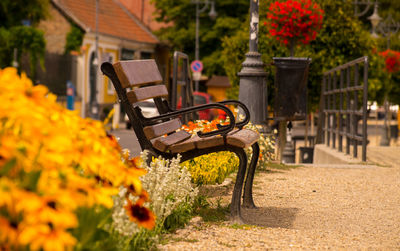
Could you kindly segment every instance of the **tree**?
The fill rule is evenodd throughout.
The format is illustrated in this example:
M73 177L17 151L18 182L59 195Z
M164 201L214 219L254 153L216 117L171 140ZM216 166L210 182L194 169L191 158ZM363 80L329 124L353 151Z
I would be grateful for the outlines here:
M20 63L22 53L27 53L30 58L30 67L31 71L29 75L34 79L35 77L36 64L39 60L43 68L45 49L45 41L43 32L35 28L40 21L48 16L49 0L2 0L0 3L0 66L1 68L12 65L14 48L18 50L17 61Z
M383 36L383 35L378 27L377 32L379 36L374 39L375 43L375 48L373 49L374 55L377 60L374 65L371 65L370 69L375 69L370 71L374 77L369 82L369 99L376 101L380 104L384 103L385 92L387 95L388 101L395 104L400 104L400 72L394 72L389 74L385 70L381 70L385 68L383 60L378 54L389 49L396 51L400 51L400 42L399 33L388 36ZM383 0L379 0L378 11L380 17L382 18L381 23L385 22L390 15L395 21L400 22L400 3L399 1ZM371 30L371 23L368 17L372 15L374 10L372 5L366 14L359 18L363 22L363 27L367 30ZM388 48L388 39L390 44L390 48ZM376 69L382 69L378 71Z
M225 75L225 71L223 65L224 63L221 58L222 48L221 38L225 36L232 36L237 31L241 24L246 22L249 9L249 0L225 0L223 1L215 1L215 8L218 14L216 20L210 20L206 11L200 15L199 43L200 51L200 58L203 62L206 75L210 76L213 74ZM173 1L167 0L152 0L157 10L155 16L157 21L172 24L172 26L159 30L157 34L161 40L167 40L172 46L173 50L178 50L188 54L191 60L194 60L195 48L195 24L196 6L188 0L177 0ZM204 5L201 3L200 8Z
M309 106L313 111L318 106L323 72L349 61L365 55L369 55L373 65L377 65L378 56L372 53L372 49L376 46L376 42L372 39L367 30L363 28L362 23L353 14L353 7L350 1L324 0L317 0L325 13L322 28L314 41L312 41L309 45L296 47L296 57L308 57L312 58L312 62L310 66L309 75L308 98ZM273 80L274 69L271 63L273 57L284 57L289 56L289 52L287 48L268 35L268 30L263 24L266 18L268 7L274 0L261 0L259 9L260 17L259 46L259 52L262 53L262 59L266 64L265 70L268 74L267 80L270 99L272 101L274 90ZM243 46L244 41L248 41L248 32L243 32L243 30L248 30L248 24L243 24L240 30L233 36L223 38L223 44L224 50L222 55L225 67L229 77L236 86L240 82L236 74L240 68L239 62L244 62L241 59L248 49L247 46ZM372 73L369 78L374 78Z
M32 26L36 25L41 21L39 20L45 19L48 15L49 0L2 0L0 3L0 23L2 27L9 28L14 26L18 26L22 24L22 20L29 20Z

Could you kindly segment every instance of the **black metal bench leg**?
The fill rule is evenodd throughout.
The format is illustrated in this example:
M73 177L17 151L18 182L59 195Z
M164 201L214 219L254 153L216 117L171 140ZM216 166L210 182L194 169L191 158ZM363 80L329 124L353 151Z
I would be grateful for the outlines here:
M252 191L254 175L259 157L260 148L257 142L252 145L252 149L253 151L251 161L248 168L245 185L244 187L243 206L247 208L256 208L256 207L253 200L253 195Z
M243 224L243 219L242 221L240 210L241 200L241 196L243 185L244 177L246 172L247 162L247 156L244 150L244 149L239 148L234 150L235 154L239 157L239 166L235 184L232 196L231 206L230 207L231 221L234 223Z

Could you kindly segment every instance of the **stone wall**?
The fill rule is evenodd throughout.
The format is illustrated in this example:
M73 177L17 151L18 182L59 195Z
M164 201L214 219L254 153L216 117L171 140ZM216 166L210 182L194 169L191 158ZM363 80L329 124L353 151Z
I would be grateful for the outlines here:
M55 8L53 4L51 4L50 11L50 17L43 21L39 23L39 28L45 32L46 46L46 51L49 53L63 54L65 49L66 40L66 36L70 29L71 25L64 15L61 14L59 10Z

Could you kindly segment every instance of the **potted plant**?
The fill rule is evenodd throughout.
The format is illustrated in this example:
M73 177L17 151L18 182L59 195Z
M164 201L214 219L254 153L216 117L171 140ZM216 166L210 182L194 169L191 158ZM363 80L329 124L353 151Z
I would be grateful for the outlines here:
M274 1L269 7L267 15L267 22L264 23L269 29L269 36L271 36L284 45L287 46L290 52L290 57L274 57L273 62L276 67L275 83L278 91L277 97L294 97L289 99L285 99L284 104L279 101L275 108L275 115L278 117L284 117L291 120L296 119L303 118L305 114L305 100L302 101L304 108L300 111L298 110L301 97L305 93L308 69L311 59L309 58L294 58L295 47L300 44L307 44L316 38L317 33L321 29L324 13L318 4L314 3L310 0L287 0L285 1Z
M390 121L392 117L390 107L389 97L388 97L391 92L393 87L392 78L392 74L396 73L400 71L400 52L388 49L378 54L384 59L385 63L385 71L388 75L386 81L384 81L384 106L385 110L384 131L383 129L380 145L385 146L390 145L390 138L393 133L393 138L397 138L398 131L397 125L391 125Z
M307 44L316 38L316 36L322 25L324 11L320 7L317 3L314 3L310 0L288 0L286 1L278 1L271 3L267 17L268 22L264 23L269 27L269 35L275 38L280 42L289 47L290 51L290 56L293 57L295 46L300 43Z
M310 0L287 0L285 1L276 1L270 4L267 15L267 22L263 23L268 27L269 31L268 35L273 37L289 49L290 53L290 57L273 57L273 64L276 68L275 81L276 88L274 115L275 119L280 121L279 128L279 145L278 154L281 160L286 157L282 153L286 143L286 120L298 120L306 118L306 96L307 90L306 85L309 65L312 59L308 58L294 58L295 47L300 44L307 44L316 38L318 32L322 26L323 16L324 12L318 4L314 3Z

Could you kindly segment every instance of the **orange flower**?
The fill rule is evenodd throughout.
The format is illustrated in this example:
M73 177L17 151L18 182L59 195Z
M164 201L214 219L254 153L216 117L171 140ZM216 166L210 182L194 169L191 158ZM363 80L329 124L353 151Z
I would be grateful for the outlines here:
M150 210L143 206L138 203L142 203L140 201L134 205L132 204L130 200L128 200L128 205L124 206L131 221L136 222L138 225L148 229L152 229L155 225L155 221L156 217L155 216Z
M117 139L116 139L114 135L111 135L107 133L107 137L109 138L109 144L115 149L120 152L122 151L122 150Z

